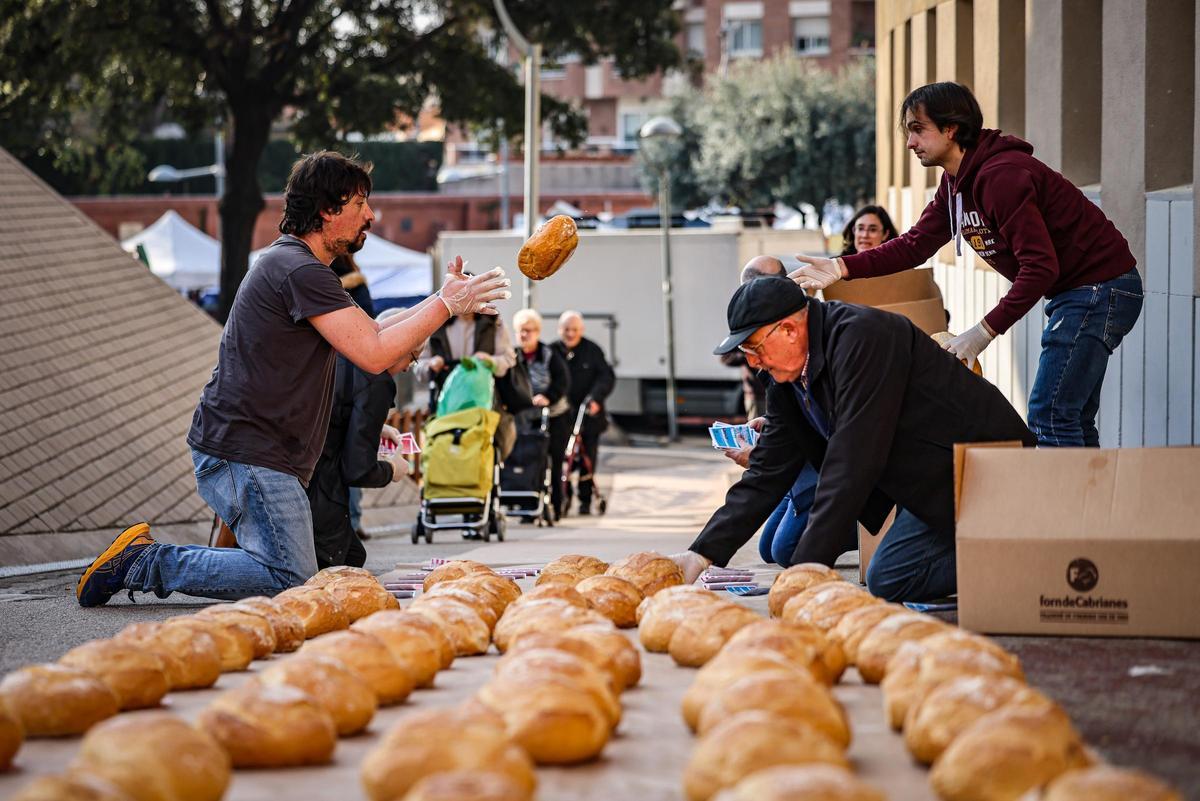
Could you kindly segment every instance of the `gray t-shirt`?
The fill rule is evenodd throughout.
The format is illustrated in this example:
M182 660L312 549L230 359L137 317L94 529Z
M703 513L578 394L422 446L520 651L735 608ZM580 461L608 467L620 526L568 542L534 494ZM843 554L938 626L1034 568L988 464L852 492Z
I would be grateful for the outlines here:
M218 362L196 408L187 441L194 448L222 459L265 467L295 476L307 485L323 446L330 415L335 352L307 319L354 305L333 271L315 258L307 244L286 234L274 242L255 263L238 289L221 341Z

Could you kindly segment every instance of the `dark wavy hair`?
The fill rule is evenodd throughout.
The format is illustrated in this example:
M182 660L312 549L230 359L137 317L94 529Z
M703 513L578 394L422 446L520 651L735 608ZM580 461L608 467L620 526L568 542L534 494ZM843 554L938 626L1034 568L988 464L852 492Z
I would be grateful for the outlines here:
M884 240L885 242L898 236L898 232L886 210L882 206L874 205L867 205L859 209L849 221L842 231L843 249L840 256L853 255L857 252L854 242L854 235L853 230L856 222L866 214L874 214L880 219L885 235Z
M293 165L284 194L284 211L279 227L281 233L300 236L323 229L322 212L337 212L356 194L370 195L372 184L370 175L373 165L332 151L318 151L302 158Z
M905 131L905 116L907 112L921 110L943 131L951 125L957 126L952 139L964 149L976 146L983 124L983 118L979 104L968 87L954 82L938 82L919 87L908 94L900 108L900 128Z

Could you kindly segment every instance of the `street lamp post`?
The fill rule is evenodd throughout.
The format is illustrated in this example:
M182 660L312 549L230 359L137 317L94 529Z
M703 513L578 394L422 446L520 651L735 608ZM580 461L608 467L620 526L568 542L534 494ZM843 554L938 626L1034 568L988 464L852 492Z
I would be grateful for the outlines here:
M644 142L658 142L663 144L658 155L659 179L659 214L663 233L662 248L663 280L662 284L666 333L667 365L666 395L668 423L668 441L673 442L678 441L678 421L676 403L676 374L673 311L673 296L670 239L671 215L670 192L670 160L669 145L678 140L682 133L680 125L669 117L659 116L648 120L639 131L639 138Z
M523 59L525 95L524 164L524 231L526 239L532 236L536 228L539 204L538 158L540 147L540 70L542 48L540 44L530 42L518 30L508 14L504 0L494 0L494 5L506 34ZM533 308L534 294L532 280L525 276L522 286L522 299L525 308Z

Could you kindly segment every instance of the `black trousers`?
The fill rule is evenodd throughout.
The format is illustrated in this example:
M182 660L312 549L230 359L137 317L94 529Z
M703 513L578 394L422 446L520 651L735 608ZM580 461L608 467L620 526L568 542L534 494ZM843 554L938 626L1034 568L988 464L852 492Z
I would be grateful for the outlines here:
M582 428L581 439L582 448L591 467L590 474L581 460L576 466L580 474L580 478L578 482L578 497L581 507L589 506L591 502L594 488L594 482L590 476L594 474L598 466L598 451L599 441L605 427L604 417L599 416L585 416Z
M549 454L551 478L551 502L556 512L561 512L563 505L563 493L562 470L567 443L570 437L574 418L565 413L554 417L550 418L548 427L549 439Z

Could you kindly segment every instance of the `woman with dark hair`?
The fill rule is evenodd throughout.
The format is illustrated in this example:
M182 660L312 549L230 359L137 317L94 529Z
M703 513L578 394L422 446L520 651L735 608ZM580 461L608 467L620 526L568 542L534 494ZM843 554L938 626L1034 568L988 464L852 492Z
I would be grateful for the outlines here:
M842 234L843 248L840 255L845 256L874 248L900 235L883 206L867 205L857 211L844 228Z

